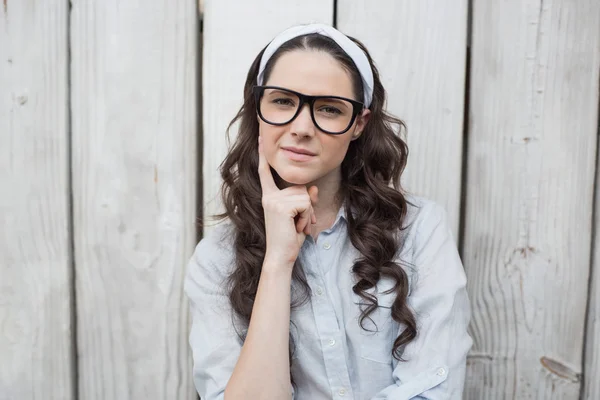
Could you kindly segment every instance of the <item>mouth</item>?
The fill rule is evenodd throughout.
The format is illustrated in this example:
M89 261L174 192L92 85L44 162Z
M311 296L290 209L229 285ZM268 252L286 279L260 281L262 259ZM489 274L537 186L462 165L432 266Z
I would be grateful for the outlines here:
M282 147L283 150L285 150L293 152L299 154L304 154L312 156L316 155L316 154L308 150L294 147Z
M281 148L281 149L286 156L290 159L294 161L308 161L314 158L316 154L309 153L311 154L302 153L292 150L288 148Z

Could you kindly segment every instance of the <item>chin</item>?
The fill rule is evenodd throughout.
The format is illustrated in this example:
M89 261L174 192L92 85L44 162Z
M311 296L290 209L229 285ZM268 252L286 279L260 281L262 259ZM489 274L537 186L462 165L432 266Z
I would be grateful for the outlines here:
M305 172L299 171L293 171L288 168L276 170L277 173L282 180L290 184L295 185L305 185L309 183L314 181L316 177L311 174Z

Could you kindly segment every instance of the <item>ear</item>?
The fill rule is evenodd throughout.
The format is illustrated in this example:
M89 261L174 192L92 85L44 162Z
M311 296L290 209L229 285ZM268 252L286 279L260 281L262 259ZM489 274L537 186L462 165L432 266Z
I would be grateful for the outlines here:
M366 125L370 118L371 112L369 109L364 109L361 114L360 113L357 117L356 127L354 131L352 136L353 136L351 140L355 140L359 138L363 131Z

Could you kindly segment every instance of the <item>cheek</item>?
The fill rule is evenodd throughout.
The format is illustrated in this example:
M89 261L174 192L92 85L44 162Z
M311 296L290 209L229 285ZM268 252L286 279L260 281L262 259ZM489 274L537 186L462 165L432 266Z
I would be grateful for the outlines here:
M263 122L263 121L259 119L259 128L258 126L259 135L263 137L264 138L266 130L267 130L268 125Z
M344 159L347 152L350 141L348 140L333 141L329 143L324 143L323 150L324 162L329 166L337 166L341 164Z
M263 147L266 158L271 163L274 157L277 149L277 141L281 134L281 128L277 127L267 124L261 121L259 124L259 134L263 139Z

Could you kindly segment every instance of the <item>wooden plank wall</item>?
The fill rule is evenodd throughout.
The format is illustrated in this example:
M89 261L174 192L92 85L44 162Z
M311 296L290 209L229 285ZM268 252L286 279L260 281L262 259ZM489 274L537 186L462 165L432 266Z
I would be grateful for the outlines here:
M405 139L409 147L408 164L402 179L403 187L414 193L434 198L448 210L455 236L458 236L460 209L463 120L467 39L467 1L440 2L436 0L414 1L379 0L376 8L369 0L338 0L337 28L362 41L369 50L377 65L384 87L388 93L388 111L405 121L407 128Z
M596 228L600 226L600 195L599 191L600 185L600 174L596 173L595 197L594 212L595 217L594 220L595 231L593 235L592 248L593 250L592 261L590 292L589 306L587 318L587 322L586 341L584 351L584 368L582 396L582 400L594 400L600 397L600 287L600 236ZM596 171L600 171L600 160L596 159ZM600 155L600 148L596 153ZM600 147L600 141L596 144Z
M0 399L71 399L74 395L73 344L70 235L69 204L68 75L68 2L61 0L49 0L33 4L18 1L10 2L4 1L0 9Z
M592 206L598 126L598 77L600 44L599 31L600 3L595 0L559 0L551 2L528 0L507 2L473 1L473 13L469 118L469 141L463 258L467 271L473 310L471 329L475 341L468 370L466 397L470 399L578 399L581 387L592 226ZM600 392L588 398L600 399Z
M196 242L195 225L196 203L198 32L197 4L196 0L128 2L115 0L99 2L72 0L71 20L73 193L79 399L180 399L193 397L188 343L188 309L182 286L186 263Z
M199 35L198 1L88 2L77 0L7 1L0 5L0 182L4 189L0 201L0 400L50 398L73 399L195 399L187 338L189 318L181 280L197 237L193 220L201 207L205 217L220 211L218 167L227 150L226 127L241 105L243 83L252 60L274 35L293 24L312 22L336 23L338 28L366 43L376 61L388 94L389 111L406 121L410 157L402 185L411 192L434 199L448 210L468 276L473 312L471 330L475 343L469 358L465 399L600 399L600 271L600 212L600 180L597 173L600 48L600 4L597 0L452 1L414 1L318 0L202 1L203 35ZM202 186L203 198L196 198L197 185Z

